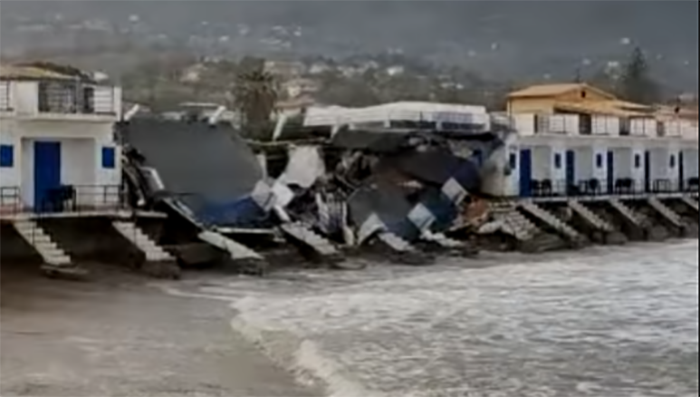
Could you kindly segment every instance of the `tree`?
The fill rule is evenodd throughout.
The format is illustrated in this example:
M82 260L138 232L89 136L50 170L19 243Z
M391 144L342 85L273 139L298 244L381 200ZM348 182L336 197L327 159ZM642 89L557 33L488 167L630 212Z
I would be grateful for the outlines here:
M658 101L659 93L659 89L657 83L651 78L649 67L643 52L638 46L633 51L624 67L620 87L620 95L625 99L629 101L640 103L650 104Z
M243 59L239 65L239 71L236 77L232 95L235 99L235 104L242 117L243 134L251 138L262 140L270 138L272 123L270 118L275 108L278 97L274 76L264 70L264 60Z

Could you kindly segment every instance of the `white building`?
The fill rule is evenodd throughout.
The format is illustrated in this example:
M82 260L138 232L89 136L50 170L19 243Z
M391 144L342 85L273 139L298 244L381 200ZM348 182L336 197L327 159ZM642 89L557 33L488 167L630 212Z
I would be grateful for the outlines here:
M11 211L54 211L62 209L56 203L56 196L64 195L70 206L97 208L111 206L118 203L121 179L120 149L115 141L113 133L114 123L120 118L121 104L121 88L98 84L79 71L49 65L41 67L33 66L5 66L0 69L0 209L4 213Z
M417 128L434 129L440 131L487 131L490 127L490 117L485 107L456 104L448 104L424 102L411 102L405 101L360 108L351 108L335 106L323 107L310 107L305 111L304 126L337 126L348 125L352 128L393 128L412 129Z
M676 190L688 188L689 180L698 178L698 126L687 120L658 121L653 118L625 118L606 116L590 116L590 124L577 114L551 114L547 115L517 114L512 116L513 125L517 133L507 141L505 151L499 151L500 161L508 163L510 172L499 175L502 180L497 185L501 194L507 196L531 196L537 194L536 189L545 185L551 186L552 194L563 194L575 186L574 190L592 193L592 179L599 186L595 193L613 193L622 187L639 191Z

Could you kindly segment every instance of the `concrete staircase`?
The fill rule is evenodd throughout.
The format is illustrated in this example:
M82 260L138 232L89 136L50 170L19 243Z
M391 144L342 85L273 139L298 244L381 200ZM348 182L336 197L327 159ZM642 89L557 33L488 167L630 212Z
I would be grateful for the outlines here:
M257 252L217 232L206 230L199 233L197 237L201 240L215 247L228 253L231 259L235 261L238 260L250 260L264 262L264 258Z
M402 253L408 252L412 252L417 251L411 244L402 238L393 233L384 231L386 232L380 232L376 237L394 251Z
M582 203L576 200L569 200L568 203L570 209L579 215L583 218L592 226L599 230L606 232L613 232L614 228L612 225L589 209Z
M620 201L616 199L609 199L608 202L612 208L616 211L622 216L629 222L634 225L640 228L645 227L648 222L645 217L641 214L634 211Z
M450 238L446 236L442 233L435 233L427 230L422 234L421 239L438 245L441 247L451 249L458 249L464 247L463 243L457 240Z
M667 220L675 227L682 228L683 226L682 218L675 212L662 203L658 198L654 197L649 197L646 202L656 211Z
M285 223L280 226L280 229L285 236L305 245L314 250L318 254L322 256L334 256L339 255L339 251L326 239L318 234L302 223Z
M134 223L125 221L115 221L111 224L119 233L133 244L137 248L145 254L145 258L147 262L158 262L175 261L175 258L169 253L159 246Z
M691 208L696 212L700 212L698 201L688 196L682 196L681 199L685 204Z
M498 229L514 237L520 241L528 241L535 237L540 231L538 227L519 212L513 204L509 203L501 203L492 205L491 212L496 221L483 225L480 229L480 233L485 233L489 229Z
M520 208L549 225L551 227L559 232L571 241L577 242L581 242L585 240L585 237L577 231L551 213L534 203L527 202L520 204Z
M57 267L73 267L71 257L53 241L46 231L33 220L25 219L15 221L13 225L16 230L29 244L33 246L43 259L46 265Z

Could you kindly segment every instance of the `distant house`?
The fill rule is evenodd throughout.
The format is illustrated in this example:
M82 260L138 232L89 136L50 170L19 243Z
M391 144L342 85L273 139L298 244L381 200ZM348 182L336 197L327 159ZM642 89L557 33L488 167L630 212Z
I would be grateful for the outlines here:
M556 84L536 85L512 92L507 97L507 110L509 114L531 113L544 114L565 113L605 115L622 117L627 116L642 116L651 111L651 107L619 100L614 95L596 87L583 83L567 83L563 84Z
M285 78L294 78L299 76L303 74L306 70L306 66L302 62L294 61L277 61L269 60L264 62L264 70L268 73L277 76Z
M281 84L281 88L283 89L289 98L295 98L307 94L312 94L316 92L320 89L320 83L312 79L304 78L294 78L296 79L289 80Z

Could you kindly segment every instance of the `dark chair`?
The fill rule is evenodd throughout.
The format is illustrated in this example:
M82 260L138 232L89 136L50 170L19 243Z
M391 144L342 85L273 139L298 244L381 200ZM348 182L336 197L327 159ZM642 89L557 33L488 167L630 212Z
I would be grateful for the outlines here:
M552 196L553 194L553 188L552 181L549 179L545 179L541 181L541 190L543 195L548 196Z
M599 180L596 178L592 178L587 181L586 186L586 193L589 194L595 195L599 193L600 191L601 186Z
M539 180L532 179L530 183L530 188L533 196L540 196L541 194L541 184Z
M615 180L614 189L616 194L631 194L634 189L634 180L631 178L619 178Z
M696 177L692 177L687 179L687 190L690 191L698 191L700 186L700 178Z

